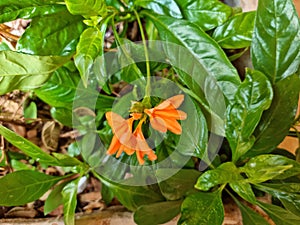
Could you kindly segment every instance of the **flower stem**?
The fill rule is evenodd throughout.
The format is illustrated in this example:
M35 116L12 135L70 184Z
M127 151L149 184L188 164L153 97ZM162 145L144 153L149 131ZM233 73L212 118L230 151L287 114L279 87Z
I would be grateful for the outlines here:
M146 64L147 82L145 90L145 97L150 97L151 95L151 74L150 70L149 55L148 51L147 46L146 40L143 28L138 12L135 9L134 12L135 16L136 16L140 31L144 48L144 49Z

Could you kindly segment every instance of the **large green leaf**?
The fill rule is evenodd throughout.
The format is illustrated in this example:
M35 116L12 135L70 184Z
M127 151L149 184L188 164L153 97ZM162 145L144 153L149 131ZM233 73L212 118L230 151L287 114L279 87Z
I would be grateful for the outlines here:
M62 191L66 184L67 183L62 183L58 185L51 191L51 192L47 198L44 205L44 215L46 215L56 209L58 206L63 204L63 200Z
M251 209L238 201L235 197L234 199L240 210L242 215L243 225L269 225L269 224L262 216Z
M263 111L269 108L271 104L272 100L273 94L272 86L266 76L258 71L246 70L246 78L240 86L235 96L235 100L232 105L228 106L226 114L226 136L231 148L232 154L232 159L234 163L251 148L254 143L255 139L253 135L252 135L261 118Z
M75 15L82 15L88 17L88 16L92 16L103 15L106 11L106 4L104 0L65 0L67 7L70 12L71 13Z
M16 89L23 90L31 90L36 88L43 84L50 76L54 71L68 61L70 57L48 56L37 56L27 55L15 52L9 51L0 51L0 95L1 95Z
M246 13L241 13L236 15L232 17L227 21L223 24L215 29L212 35L212 36L222 48L232 49L236 49L248 47L251 45L252 36L253 34L254 24L256 13L254 12L244 12Z
M274 155L271 154L267 155L261 155L251 158L245 165L245 166L240 168L242 172L246 173L248 177L249 182L254 183L260 183L272 179L285 179L300 174L300 163L297 162L284 156L278 155Z
M276 183L272 184L266 183L262 183L264 184L257 184L254 186L258 189L268 193L279 199L287 210L293 213L298 216L300 216L300 203L299 205L300 199L300 184L298 183Z
M292 0L262 0L259 1L255 26L251 49L252 57L254 68L266 74L273 83L277 82L295 73L298 69L300 62L300 27L299 18L294 6Z
M174 169L159 169L156 171L156 175L158 178L158 180L162 180L162 181L158 183L158 184L163 195L167 200L176 200L184 197L188 192L192 192L194 190L194 186L198 178L201 174L199 171L192 169L182 169L180 170L175 174L170 177L168 175L174 173ZM165 178L166 176L170 178L166 179Z
M175 0L136 0L134 3L135 5L140 6L144 8L149 9L153 11L158 14L164 15L171 16L175 18L181 19L182 17L182 15L180 9Z
M243 179L244 178L240 176L240 173L237 167L231 162L227 162L222 164L218 167L216 169L210 170L207 171L200 176L195 185L195 189L196 188L203 191L207 191L211 188L219 184L224 184L232 182L235 182Z
M0 126L0 134L9 142L14 145L26 154L31 157L35 160L41 163L48 165L55 165L59 166L60 165L58 160L45 152L37 146L33 144L33 143L22 137L13 132L1 125Z
M13 206L22 205L33 201L38 199L56 183L67 177L56 177L47 175L36 171L25 170L23 171L18 171L7 175L0 179L0 187L1 185L0 194L0 205L5 206Z
M226 5L218 0L176 0L176 1L180 7L181 10L185 19L189 20L191 22L195 23L205 30L209 30L214 28L220 25L226 21L232 13L232 8L227 5Z
M284 209L278 206L265 203L261 202L258 202L258 204L271 218L276 224L277 225L295 225L300 223L300 217L299 217Z
M94 27L89 27L91 28L88 28L81 34L79 43L78 44L76 50L76 55L74 56L74 60L75 64L79 71L82 79L86 87L88 81L92 66L95 59L99 54L101 50L103 47L104 39L104 35L98 28Z
M39 16L52 14L61 11L65 11L67 10L65 6L61 5L55 4L56 2L60 2L60 0L47 1L43 0L34 0L36 1L28 0L17 1L9 0L4 0L0 2L0 23L11 21L16 20L14 19L20 18L27 19Z
M221 225L224 219L224 212L223 205L221 197L221 191L220 190L211 193L201 192L197 193L189 196L185 199L181 207L181 217L178 224L183 225L206 225L208 224Z
M75 101L77 107L81 106L86 107L96 108L104 110L111 107L114 101L114 98L100 94L96 89L96 85L91 85L86 88L80 83L80 77L78 72L73 72L66 68L67 67L62 67L55 71L55 72L52 76L44 85L34 91L38 97L48 104L53 107L65 108L71 110Z
M44 16L39 18L35 18L31 21L30 25L22 36L19 40L17 44L17 51L29 54L46 55L68 55L74 52L79 38L84 28L84 25L82 21L83 18L80 16L75 16L71 15L68 11L64 11L53 14Z
M273 101L269 109L263 113L262 119L256 129L254 134L256 137L255 143L252 148L246 155L251 157L258 154L268 153L275 149L277 145L278 146L288 133L291 126L294 120L297 108L299 94L300 88L300 76L296 74L276 83L273 87L274 93Z
M166 16L158 15L144 11L141 13L148 17L154 24L158 30L161 39L168 43L173 43L173 45L164 44L163 46L167 56L171 64L186 72L189 72L192 77L198 85L203 86L207 77L211 76L211 79L215 79L220 88L223 92L227 99L232 100L240 82L238 74L236 70L230 62L218 44L208 35L196 25L186 20L180 20ZM176 45L180 45L177 48Z
M160 202L147 205L144 205L140 206L134 214L134 220L137 224L144 225L162 224L168 222L180 213L180 208L182 201L183 200L178 200L180 201L172 201Z
M165 200L163 196L146 186L131 186L119 184L107 180L103 178L100 180L108 187L109 187L114 194L117 199L128 209L132 211L136 211L141 205L146 205L151 203L160 202Z
M78 183L80 179L79 177L78 179L74 180L69 183L63 188L62 193L64 209L63 208L64 214L64 221L66 225L74 225L75 223L75 211L77 203L77 193Z
M257 203L256 202L256 198L251 186L246 179L242 180L242 178L244 177L240 176L241 180L229 183L229 184L233 191L235 191L240 197L249 202L253 204Z

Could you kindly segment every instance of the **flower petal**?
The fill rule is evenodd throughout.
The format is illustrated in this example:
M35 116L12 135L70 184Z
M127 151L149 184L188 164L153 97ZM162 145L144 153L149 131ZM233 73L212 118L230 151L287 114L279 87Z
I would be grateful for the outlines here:
M180 124L176 121L178 120L173 120L169 119L171 120L165 120L167 127L167 129L173 133L178 135L182 133L182 129Z
M171 107L177 108L183 103L184 99L184 95L182 94L178 95L177 95L167 99L161 103L157 106L155 108L159 110L165 109L169 109Z
M164 133L167 132L167 125L163 119L159 117L155 117L155 118L150 119L150 123L153 128L154 129L156 130Z
M156 111L154 116L157 117L165 117L166 119L170 118L178 120L185 120L187 118L187 114L184 112L180 110L172 109L174 110L158 110Z
M121 145L117 137L114 135L112 139L111 143L107 151L107 154L112 155L116 153L120 147Z

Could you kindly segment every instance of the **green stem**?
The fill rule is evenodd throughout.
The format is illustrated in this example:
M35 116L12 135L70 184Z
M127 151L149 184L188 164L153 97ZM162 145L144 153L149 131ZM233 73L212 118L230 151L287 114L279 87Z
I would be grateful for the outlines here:
M150 97L151 95L151 74L150 69L149 56L147 46L146 40L143 28L139 15L135 9L134 12L135 16L136 16L140 31L144 48L146 64L147 80L147 82L145 92L145 97Z

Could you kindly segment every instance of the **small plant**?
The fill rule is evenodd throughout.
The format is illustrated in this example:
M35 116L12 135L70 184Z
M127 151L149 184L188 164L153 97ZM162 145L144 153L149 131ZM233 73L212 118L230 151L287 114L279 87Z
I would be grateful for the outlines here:
M276 147L288 134L291 127L295 128L294 136L298 134L299 114L295 120L300 88L299 64L300 60L300 25L297 13L291 0L260 0L256 12L243 12L238 8L232 8L217 0L67 0L63 1L53 0L17 1L2 0L0 4L0 23L22 18L31 20L30 25L19 39L14 50L1 43L0 56L0 95L16 90L27 92L51 106L51 117L63 125L74 128L80 133L75 146L80 150L79 156L56 153L48 154L34 144L0 124L0 134L30 158L36 167L10 173L0 179L0 206L20 205L39 199L47 190L53 189L45 203L45 214L64 204L64 220L67 225L74 224L77 189L81 178L95 175L102 183L102 197L108 205L115 196L127 208L134 212L134 219L137 224L149 225L165 223L181 213L178 224L198 225L202 224L221 225L224 218L222 198L232 198L242 212L243 224L269 224L264 218L251 209L248 205L257 205L277 224L300 224L300 172L299 151L296 156ZM250 48L253 68L245 68L245 74L239 74L231 62L241 57ZM58 165L68 171L65 176L50 176L38 171L38 167L45 168ZM272 202L264 203L256 198L267 194L272 196ZM27 114L36 116L36 104L31 104Z

